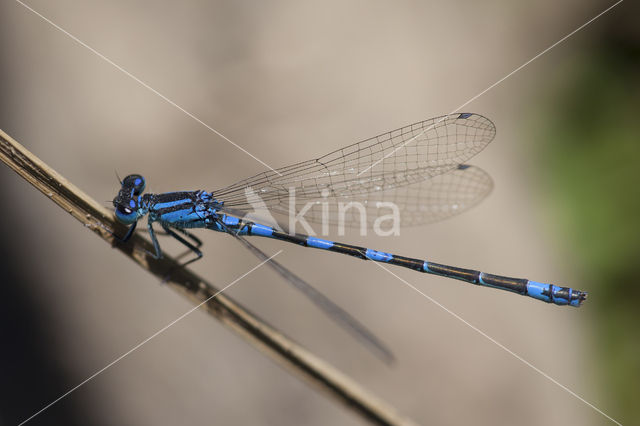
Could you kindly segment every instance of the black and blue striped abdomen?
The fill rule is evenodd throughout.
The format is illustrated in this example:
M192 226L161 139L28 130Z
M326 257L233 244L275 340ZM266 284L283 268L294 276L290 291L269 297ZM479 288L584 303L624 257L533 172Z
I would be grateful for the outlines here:
M479 271L440 264L419 259L406 257L385 252L300 234L291 235L268 226L255 223L244 223L240 221L239 225L244 234L277 239L309 247L335 252L352 256L365 260L370 260L395 265L422 272L456 279L478 285L509 291L559 305L579 306L586 297L586 293L566 287L561 287L550 284L541 283L522 278L515 278L490 274Z

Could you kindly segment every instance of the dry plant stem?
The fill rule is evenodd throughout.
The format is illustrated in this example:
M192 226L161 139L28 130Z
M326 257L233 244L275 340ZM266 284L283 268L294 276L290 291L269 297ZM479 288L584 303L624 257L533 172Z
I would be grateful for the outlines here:
M186 268L176 268L179 263L167 256L161 259L155 259L146 253L153 250L150 242L135 234L127 244L122 244L111 234L123 235L126 231L124 226L116 222L110 212L44 163L0 129L0 159L16 172L84 225L114 247L159 278L164 279L168 272L173 271L165 284L197 304L201 303L219 290ZM288 371L294 373L324 392L335 400L340 401L365 419L376 424L394 425L398 424L409 425L414 423L402 417L392 407L373 396L352 380L276 330L223 294L219 294L201 307L206 311L263 353L268 355Z

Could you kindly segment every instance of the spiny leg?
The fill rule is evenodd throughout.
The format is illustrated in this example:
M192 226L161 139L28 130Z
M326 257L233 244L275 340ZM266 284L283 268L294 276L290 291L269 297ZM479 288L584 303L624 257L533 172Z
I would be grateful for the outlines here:
M122 242L126 242L130 239L133 234L135 230L137 225L137 221L130 226L125 235L121 240Z
M191 239L192 240L194 245L199 248L202 244L203 244L201 240L193 234L181 228L174 228L175 230L180 232ZM168 236L172 236L168 233L163 231L155 231L155 234L157 235Z
M203 245L202 241L197 237L193 234L184 229L180 228L175 228L175 230L180 232L190 239L193 243L194 246L198 249ZM188 250L176 256L176 259L180 259L186 255L193 251L190 247ZM173 236L172 234L166 233L168 235Z
M155 253L149 251L145 249L143 251L147 254L155 259L159 259L162 258L162 252L156 237L155 232L152 226L153 221L149 220L147 224L147 228L153 245ZM112 234L117 240L123 243L127 242L131 237L134 233L135 227L136 229L137 222L134 222L129 228L126 235L122 239L113 233Z
M201 240L193 234L181 228L174 228L175 230L180 232L192 240L193 244L196 248L200 248L203 244ZM176 260L180 259L186 255L192 252L191 248L182 253L174 257ZM155 231L155 235L169 236L173 237L173 235L163 231Z
M167 273L162 280L162 284L163 283L167 282L175 270L181 268L202 258L203 253L197 248L202 244L200 240L194 237L196 241L197 246L195 246L186 240L171 229L165 223L161 223L162 226L166 233L185 245L188 249L196 254L196 257L188 261L173 267ZM182 229L178 228L177 229L183 232L188 236L193 236ZM188 252L176 257L178 259L188 253Z
M202 243L199 239L186 231L182 229L178 228L177 229L186 235L194 240L196 245L192 244L184 238L175 232L165 223L161 223L162 226L165 232L180 242L188 248L188 249L196 254L196 257L186 262L179 265L179 267L183 267L200 259L204 256L199 249ZM184 256L184 254L179 256L180 257Z
M197 248L201 247L203 243L200 239L190 232L184 229L180 228L175 228L179 231L192 240L194 244Z
M137 225L137 221L136 220L127 230L127 232L124 237L120 237L114 232L108 229L106 229L118 242L122 243L126 243L131 237L133 235Z
M156 259L158 259L162 258L162 251L161 251L159 243L156 236L152 225L153 221L149 218L147 225L148 232L155 250L155 254L148 252L150 254Z

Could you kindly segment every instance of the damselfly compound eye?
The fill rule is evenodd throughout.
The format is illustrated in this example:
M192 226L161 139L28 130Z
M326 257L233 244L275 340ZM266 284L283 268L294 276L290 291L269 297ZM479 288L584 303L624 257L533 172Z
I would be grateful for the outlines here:
M122 187L131 189L133 195L140 195L144 191L146 184L144 177L138 174L132 174L125 177L122 183Z
M131 224L137 221L138 216L137 212L133 209L129 207L121 205L116 206L115 216L121 223L126 224Z

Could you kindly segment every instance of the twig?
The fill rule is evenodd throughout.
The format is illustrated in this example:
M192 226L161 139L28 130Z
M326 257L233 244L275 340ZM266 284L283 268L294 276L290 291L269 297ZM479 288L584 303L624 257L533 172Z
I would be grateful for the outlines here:
M112 234L123 235L126 230L123 225L116 222L110 212L44 163L0 129L0 159L16 172L89 229L157 277L165 279L168 271L173 271L166 284L196 304L212 298L202 306L208 313L263 353L269 356L288 371L305 380L337 401L341 402L367 420L373 423L388 425L412 425L412 421L402 417L388 404L375 397L351 379L270 326L222 293L211 298L219 290L186 268L177 268L178 262L166 255L160 260L146 254L153 249L149 242L137 234L126 244L119 243Z

